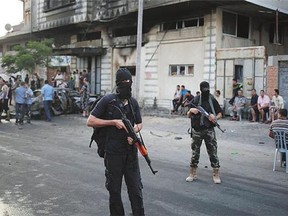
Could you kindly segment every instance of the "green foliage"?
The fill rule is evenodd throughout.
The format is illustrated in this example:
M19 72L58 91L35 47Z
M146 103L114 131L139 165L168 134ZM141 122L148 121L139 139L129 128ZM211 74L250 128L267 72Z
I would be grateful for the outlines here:
M53 40L51 39L45 39L45 40L38 42L40 41L29 41L24 48L24 46L17 45L12 49L17 52L16 53L15 55L5 55L2 59L2 67L6 68L8 72L14 72L22 70L26 70L30 73L34 73L36 66L45 66L47 67L51 61L52 49Z

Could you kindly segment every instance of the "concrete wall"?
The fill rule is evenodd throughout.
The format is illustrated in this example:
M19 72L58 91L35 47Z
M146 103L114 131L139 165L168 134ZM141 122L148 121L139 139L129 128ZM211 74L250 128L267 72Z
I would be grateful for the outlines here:
M282 62L286 62L286 67L285 71L288 71L288 55L281 55L277 56L271 56L268 58L267 71L267 94L271 97L272 97L274 89L279 89L279 94L283 97L286 102L285 107L288 108L288 92L287 88L288 84L287 73L285 73L285 72L281 74L279 66L281 61Z
M264 22L258 18L254 17L250 17L250 34L248 39L229 35L223 34L222 21L222 9L217 7L217 48L223 48L240 47L261 46L265 46L266 48L267 55L270 56L278 54L279 55L287 54L288 46L288 33L287 35L288 28L287 24L283 29L283 44L279 45L269 42L269 27L272 21L265 23L260 22ZM230 11L224 10L228 12Z
M217 50L216 59L217 69L216 84L216 88L223 92L223 97L229 99L232 97L232 80L234 77L235 69L235 65L243 65L243 92L245 97L250 97L251 90L254 88L259 92L262 89L266 89L266 72L265 68L266 60L265 51L265 47L249 47L247 48L239 48L219 49Z

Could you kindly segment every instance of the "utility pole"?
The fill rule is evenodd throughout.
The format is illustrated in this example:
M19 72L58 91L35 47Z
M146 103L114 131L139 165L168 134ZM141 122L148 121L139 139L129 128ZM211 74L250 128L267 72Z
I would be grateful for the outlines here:
M277 7L276 12L276 30L275 28L276 33L275 31L276 37L276 52L278 56L278 52L279 38L279 12Z
M142 37L143 19L143 0L138 0L138 15L137 34L137 41L136 60L136 98L139 99L140 95L141 71L141 57L142 41Z

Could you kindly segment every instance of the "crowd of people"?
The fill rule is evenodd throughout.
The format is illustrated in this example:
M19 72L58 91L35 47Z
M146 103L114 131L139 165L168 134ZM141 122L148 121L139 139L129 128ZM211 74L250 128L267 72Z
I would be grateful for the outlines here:
M173 114L177 114L179 110L180 107L181 109L181 113L182 115L186 115L187 111L187 109L192 100L193 100L194 96L191 92L191 91L186 89L185 86L185 85L177 85L175 91L173 101L172 99L173 108L171 112ZM201 93L198 91L197 90L196 95L198 95Z
M3 110L6 114L5 120L10 122L10 110L9 106L14 106L15 110L16 124L22 124L26 115L27 123L31 123L31 109L32 99L34 95L33 93L36 89L40 89L43 100L43 105L46 118L47 121L51 121L51 109L54 98L54 88L68 88L79 92L81 96L81 101L82 117L88 117L89 113L89 108L88 104L90 95L90 86L89 82L90 78L90 75L87 70L83 70L83 72L78 72L78 70L73 71L70 75L68 82L65 76L60 70L57 70L51 81L45 80L44 84L40 83L42 82L38 74L36 73L32 76L26 75L24 79L20 76L8 78L10 79L6 81L0 77L0 123L2 116Z
M230 116L230 120L239 120L244 112L248 113L248 118L250 122L260 122L268 124L277 118L279 110L284 108L285 103L282 96L279 95L279 90L274 88L273 94L271 98L266 94L264 90L260 90L260 95L257 94L256 89L252 89L251 94L251 99L249 104L247 103L248 99L243 96L243 90L238 90L236 95L232 104L228 109Z
M285 102L280 94L278 89L274 89L273 93L270 97L266 94L264 90L260 90L259 95L257 93L256 89L251 89L251 98L250 100L243 95L243 84L238 83L236 79L233 79L233 97L229 101L227 109L231 121L238 121L242 119L242 115L245 114L247 118L251 122L260 122L268 124L277 118L279 110L284 108ZM173 108L171 112L173 114L179 113L185 115L187 112L187 107L194 97L189 90L185 89L185 85L177 85L172 102ZM213 96L217 101L222 109L222 114L224 118L225 115L225 100L221 94L221 90L216 90ZM196 95L198 95L201 93L197 90Z
M13 82L11 78L10 77L9 81L5 81L4 79L0 79L0 85L1 89L0 98L0 123L1 121L3 111L5 111L6 115L5 121L10 121L10 107L8 106L12 106L12 100L14 101L15 109L16 124L23 124L23 120L25 115L27 115L27 123L31 123L31 114L30 109L32 102L33 92L28 83L22 82L20 80L17 76Z

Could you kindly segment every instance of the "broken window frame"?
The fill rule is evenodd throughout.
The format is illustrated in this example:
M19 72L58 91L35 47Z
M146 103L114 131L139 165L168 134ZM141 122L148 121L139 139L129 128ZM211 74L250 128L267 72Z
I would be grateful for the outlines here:
M251 20L249 16L241 15L239 14L226 11L223 11L222 14L222 26L223 24L222 30L223 28L222 33L225 35L234 36L236 37L248 39L250 38L251 26ZM233 27L233 28L230 29L230 31L226 28L225 29L225 25L227 28L227 25L226 24L230 24L232 23L227 23L225 24L225 20L227 22L227 21L229 22L231 19L224 20L225 13L229 16L234 15L235 17L235 23ZM245 18L247 19L248 17L248 22L247 29L244 30L240 32L240 28L239 26ZM231 29L234 30L234 34L232 31L231 33ZM242 20L238 19L242 17L243 18ZM243 31L247 31L247 33L246 32ZM247 37L245 35L247 34Z
M276 29L276 25L277 24L274 23L270 24L269 29L269 42L275 44L279 45L283 45L284 41L284 31L285 27L283 25L279 25L278 28L278 42L277 39Z
M194 76L194 64L170 64L169 67L169 76L173 76L171 77L178 76Z
M176 30L181 29L192 28L204 26L204 17L196 17L198 18L193 18L181 20L173 21L162 23L160 28L162 32L163 31ZM186 26L185 24L190 21L196 21L197 23L196 25Z
M58 9L72 5L76 4L76 0L44 0L44 12L46 12Z

